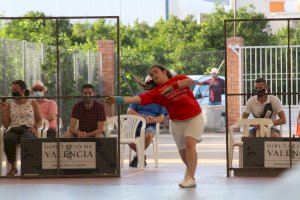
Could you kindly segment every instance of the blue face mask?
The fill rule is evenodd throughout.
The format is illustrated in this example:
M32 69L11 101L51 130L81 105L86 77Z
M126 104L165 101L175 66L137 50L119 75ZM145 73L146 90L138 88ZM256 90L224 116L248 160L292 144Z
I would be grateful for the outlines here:
M33 96L36 97L43 97L44 95L44 93L42 92L33 92Z

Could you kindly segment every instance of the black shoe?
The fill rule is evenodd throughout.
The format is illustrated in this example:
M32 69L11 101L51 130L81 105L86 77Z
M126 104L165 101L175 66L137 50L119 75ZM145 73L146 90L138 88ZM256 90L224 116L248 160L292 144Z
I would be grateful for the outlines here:
M138 165L138 159L136 155L130 163L129 166L132 167L137 167ZM145 156L144 162L144 166L147 166L146 158L146 154Z
M129 166L132 167L137 167L138 163L138 159L136 155L130 163Z

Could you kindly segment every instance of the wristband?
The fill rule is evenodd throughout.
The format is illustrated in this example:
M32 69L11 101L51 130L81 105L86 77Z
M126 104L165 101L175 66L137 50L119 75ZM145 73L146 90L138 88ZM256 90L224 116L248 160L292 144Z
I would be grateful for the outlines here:
M179 87L179 86L177 82L173 84L172 83L172 87L174 91L180 88Z
M123 104L124 104L124 97L120 96L116 96L114 97L116 104L120 105Z

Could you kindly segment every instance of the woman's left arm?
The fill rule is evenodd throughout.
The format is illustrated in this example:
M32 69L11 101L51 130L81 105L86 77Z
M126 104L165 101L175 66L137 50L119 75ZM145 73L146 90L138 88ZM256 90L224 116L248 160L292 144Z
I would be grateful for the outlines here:
M180 89L187 87L189 87L195 84L195 83L192 79L188 78L186 78L181 80L180 80L165 88L161 93L162 95L166 95L170 93L175 90Z
M180 89L182 88L189 87L195 84L195 81L190 78L186 78L186 79L181 80L177 82Z

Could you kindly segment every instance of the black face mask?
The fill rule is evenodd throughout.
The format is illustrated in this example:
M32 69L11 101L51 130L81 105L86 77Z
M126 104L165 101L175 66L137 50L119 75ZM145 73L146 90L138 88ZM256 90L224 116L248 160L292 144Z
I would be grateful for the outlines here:
M12 96L17 97L17 96L21 96L19 92L12 92L12 94L11 92Z
M266 89L263 89L259 90L255 90L256 95L259 97L261 97L265 95L266 93Z

